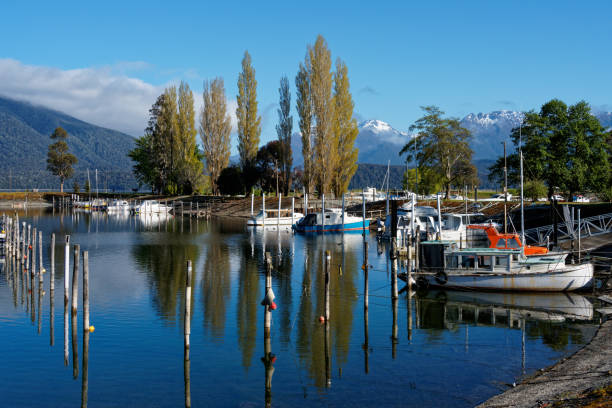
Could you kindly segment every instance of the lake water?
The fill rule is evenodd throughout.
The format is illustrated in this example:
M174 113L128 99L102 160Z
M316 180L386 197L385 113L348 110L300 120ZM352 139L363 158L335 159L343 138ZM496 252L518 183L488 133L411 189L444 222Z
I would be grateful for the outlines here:
M145 217L79 213L69 214L21 214L21 218L44 231L44 265L48 272L50 232L57 236L54 307L52 311L47 271L41 293L36 285L30 294L17 267L0 266L0 406L79 406L85 396L90 407L172 407L185 405L187 388L192 406L371 406L470 407L502 391L523 376L571 354L592 337L599 319L589 298L575 294L525 295L433 291L410 294L404 291L394 303L391 298L391 275L387 248L378 243L374 234L366 237L369 244L369 306L366 325L363 303L363 237L359 234L305 236L283 231L247 230L243 221L227 220L200 221L176 218L161 222ZM87 337L83 335L81 298L74 332L63 321L64 234L89 253L91 318L96 330ZM272 284L278 308L272 312L271 359L264 360L264 319L265 251L273 257ZM185 365L183 337L186 261L193 261L193 285L190 360ZM318 321L324 309L324 251L331 251L331 316L328 329Z

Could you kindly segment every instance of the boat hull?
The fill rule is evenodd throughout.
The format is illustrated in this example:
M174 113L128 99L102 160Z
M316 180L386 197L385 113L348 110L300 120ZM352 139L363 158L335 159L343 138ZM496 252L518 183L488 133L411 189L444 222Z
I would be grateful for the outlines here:
M593 264L584 264L582 265L568 265L560 270L553 270L545 272L527 273L479 273L467 274L439 273L424 276L430 286L472 290L515 291L531 291L554 292L572 291L591 288L593 281Z
M353 231L358 231L363 230L364 223L361 220L357 222L351 222L343 224L331 224L323 226L322 225L304 226L300 226L297 224L294 225L295 230L299 232L310 233L338 232ZM369 233L369 220L365 220L365 231Z
M250 218L247 222L247 226L255 227L258 226L274 227L278 225L281 226L291 227L295 222L301 218L301 217L296 216L292 219L291 217L271 218L262 219Z

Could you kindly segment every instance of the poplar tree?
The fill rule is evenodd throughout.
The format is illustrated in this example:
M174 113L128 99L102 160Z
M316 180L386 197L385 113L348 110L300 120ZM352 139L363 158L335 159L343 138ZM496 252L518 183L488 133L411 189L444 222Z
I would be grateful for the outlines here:
M68 151L68 145L66 141L68 134L62 127L57 127L51 135L51 139L56 141L48 147L47 169L54 175L60 177L60 190L62 193L65 180L73 176L74 170L72 166L78 162L77 158Z
M164 92L157 120L156 144L155 148L157 157L160 161L161 167L160 172L164 193L176 194L178 189L176 179L176 166L180 157L178 149L179 131L178 132L177 109L177 94L175 85L167 88Z
M180 191L184 194L188 194L199 189L202 185L203 179L203 167L199 150L197 146L196 139L197 132L195 122L195 112L193 95L188 84L181 81L178 91L177 136L177 158L178 162L176 166L177 183Z
M257 82L255 78L255 71L252 66L251 57L247 50L242 60L242 70L238 77L237 86L238 84L237 106L236 110L238 133L238 149L240 157L240 162L243 172L253 166L256 159L261 131L261 118L257 113Z
M297 98L296 102L299 119L299 126L301 135L302 149L302 153L304 162L303 181L306 193L311 193L314 179L313 156L314 149L313 148L312 133L313 113L311 93L310 89L309 58L307 54L305 64L300 63L299 69L295 79L297 91Z
M333 126L334 108L332 97L331 53L324 38L320 34L316 40L314 46L309 46L308 52L311 66L310 79L311 91L315 121L314 149L315 153L314 167L316 171L315 179L319 195L330 191L333 177L333 172L337 158L337 146L333 138Z
M333 125L334 139L337 146L337 157L336 164L333 175L333 180L332 185L335 196L338 197L347 191L350 181L357 169L358 149L354 147L354 143L359 132L356 119L353 117L354 105L350 91L347 65L338 58L336 64L336 69L334 75L334 94L333 98L335 115Z
M281 156L282 186L284 194L287 195L291 186L292 159L291 138L293 123L293 118L290 114L291 104L291 98L288 78L284 76L280 79L279 96L279 107L278 112L279 118L279 122L276 127L278 138L281 145Z
M231 119L227 111L227 106L225 94L224 83L222 78L215 78L212 82L204 81L203 104L200 116L200 134L202 142L207 171L210 176L210 182L214 194L218 194L218 186L217 181L223 169L229 164L230 148Z

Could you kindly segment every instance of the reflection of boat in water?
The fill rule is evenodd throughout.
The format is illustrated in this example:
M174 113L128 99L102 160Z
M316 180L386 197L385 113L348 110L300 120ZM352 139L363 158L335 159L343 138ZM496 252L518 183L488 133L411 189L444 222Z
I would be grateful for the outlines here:
M455 244L442 241L428 241L421 244L420 251L420 265L423 273L419 273L419 281L425 285L476 290L541 291L547 292L580 290L588 288L592 285L594 269L592 263L576 264L565 264L565 256L558 258L542 258L526 257L521 250L486 248L473 248L459 249Z
M114 200L114 201L110 203L107 207L107 211L110 213L122 213L129 212L131 208L129 203L125 200Z
M369 232L369 220L365 220L361 217L351 216L339 209L326 209L324 213L324 218L322 212L311 213L302 218L293 225L294 229L299 232L315 232L319 233L326 232L359 231L364 229Z
M284 209L279 210L277 209L268 209L270 210L261 211L255 216L250 218L247 222L247 226L279 226L289 228L298 220L303 219L303 214Z
M133 207L133 212L137 214L168 214L171 209L171 207L161 203L156 200L147 200Z
M581 320L592 320L594 312L593 304L587 297L574 293L529 293L471 292L447 290L436 290L427 292L425 299L440 301L444 301L446 306L476 309L484 315L488 313L493 322L500 316L507 316L509 311L517 317L548 321L562 321L566 319Z
M137 213L136 218L140 224L147 228L158 226L158 225L171 219L172 219L172 216L166 213Z

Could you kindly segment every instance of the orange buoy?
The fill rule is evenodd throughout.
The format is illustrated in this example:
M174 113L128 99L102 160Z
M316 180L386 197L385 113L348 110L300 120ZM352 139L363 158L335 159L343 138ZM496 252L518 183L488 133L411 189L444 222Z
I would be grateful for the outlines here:
M326 320L325 319L324 316L320 316L319 318L319 322L322 323Z
M93 325L90 325L89 328L89 332L94 332L95 328Z
M276 310L277 306L275 302L272 302L270 306L271 311L272 310Z

